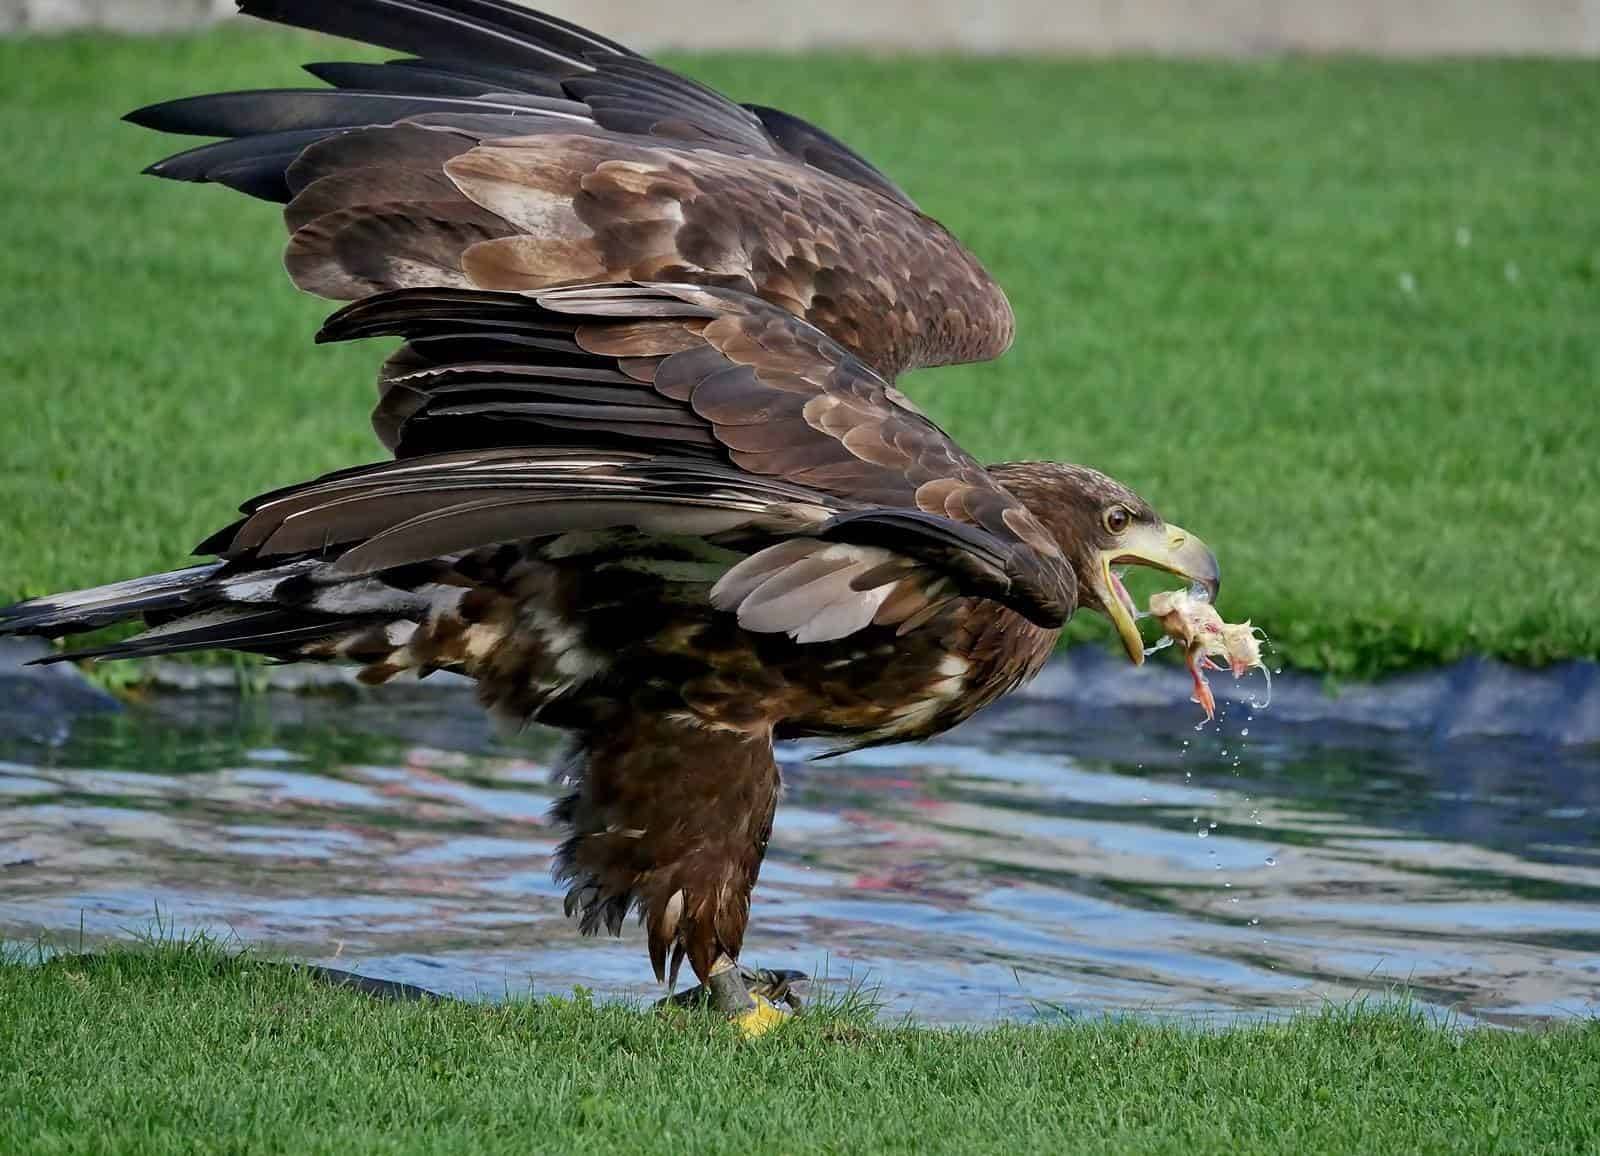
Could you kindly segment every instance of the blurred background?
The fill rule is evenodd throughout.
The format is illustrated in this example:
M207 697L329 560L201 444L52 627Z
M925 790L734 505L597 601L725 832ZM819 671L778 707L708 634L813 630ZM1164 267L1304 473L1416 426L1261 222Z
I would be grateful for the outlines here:
M1397 54L1503 54L1594 55L1600 52L1600 0L1146 0L872 0L817 0L799 5L786 0L681 0L667 5L650 0L548 0L541 7L647 49L799 49L833 47L915 51L1242 54L1292 51ZM95 27L153 31L199 25L234 11L232 0L0 0L0 32Z

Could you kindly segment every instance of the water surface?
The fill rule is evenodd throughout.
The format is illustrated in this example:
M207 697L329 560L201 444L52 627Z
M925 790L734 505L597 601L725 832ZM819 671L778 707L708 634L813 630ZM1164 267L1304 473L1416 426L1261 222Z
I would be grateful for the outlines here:
M878 749L818 762L804 746L782 749L787 791L755 902L746 959L875 986L888 1014L946 1023L1122 1011L1210 1018L1268 1014L1404 984L1432 1005L1506 1025L1600 1011L1600 755L1507 745L1417 744L1390 735L1309 733L1241 713L1202 733L1172 712L1055 713L1038 705L990 712L937 744ZM546 822L559 743L545 732L497 740L463 694L393 693L356 697L180 695L30 735L0 735L0 936L76 947L78 940L205 928L286 953L467 997L588 988L638 999L658 996L636 927L619 941L582 939L564 917L547 862L559 835Z

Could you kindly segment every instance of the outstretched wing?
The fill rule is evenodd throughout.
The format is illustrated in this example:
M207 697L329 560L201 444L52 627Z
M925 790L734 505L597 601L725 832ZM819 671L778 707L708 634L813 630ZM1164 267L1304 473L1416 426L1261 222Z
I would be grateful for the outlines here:
M582 29L503 0L239 0L245 14L410 52L414 57L382 64L312 64L307 68L334 88L226 93L173 101L136 111L128 119L163 131L229 138L160 161L150 171L176 179L214 181L287 205L289 272L310 292L346 301L393 289L433 286L519 290L596 281L661 280L738 288L806 319L889 377L908 367L987 359L1009 346L1014 323L1008 302L977 260L870 163L815 126L776 109L740 105Z
M223 561L148 579L31 602L0 612L0 631L53 635L141 616L151 628L140 636L80 654L121 656L228 647L288 658L355 657L378 682L403 669L480 668L517 634L519 607L546 605L557 570L589 576L619 564L651 577L639 595L732 611L747 630L824 643L872 626L911 631L960 596L996 600L1046 628L1059 626L1076 607L1076 581L1058 546L1018 501L860 359L805 322L742 293L684 285L610 285L554 289L532 296L439 288L397 291L356 302L328 321L324 340L398 334L407 340L384 367L375 422L396 460L339 472L247 502L241 518L197 547Z
M857 590L885 590L914 571L948 592L994 598L1044 626L1060 625L1075 606L1075 580L1053 538L973 459L857 357L795 317L742 294L679 284L558 288L534 296L441 289L405 290L368 298L329 319L324 341L399 334L408 341L384 366L374 424L398 461L336 475L252 502L243 518L200 548L252 563L313 553L339 559L337 572L348 577L543 534L628 526L659 534L732 535L751 557L720 586L719 604L738 606L760 579L803 561L811 574L831 543L867 549L826 555L836 568L869 560L849 576Z

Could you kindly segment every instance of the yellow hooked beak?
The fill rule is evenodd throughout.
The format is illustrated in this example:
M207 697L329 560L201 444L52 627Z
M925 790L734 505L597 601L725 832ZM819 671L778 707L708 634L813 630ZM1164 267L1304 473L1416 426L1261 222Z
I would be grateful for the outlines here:
M1138 609L1113 568L1120 565L1141 565L1169 572L1204 588L1207 598L1214 602L1220 583L1220 573L1216 556L1198 537L1173 524L1155 525L1141 523L1129 528L1116 546L1100 552L1098 556L1098 596L1105 613L1115 625L1130 658L1136 665L1144 663L1145 645L1137 624Z

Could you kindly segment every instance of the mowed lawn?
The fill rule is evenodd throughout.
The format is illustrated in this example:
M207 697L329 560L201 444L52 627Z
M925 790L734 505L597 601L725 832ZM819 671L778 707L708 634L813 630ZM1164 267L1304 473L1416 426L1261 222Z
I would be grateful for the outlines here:
M0 1152L175 1153L993 1152L1205 1153L1595 1152L1600 1146L1600 1023L1528 1033L1447 1029L1408 1011L1346 1008L1222 1032L1132 1020L958 1031L867 1026L859 1011L812 1014L756 1041L740 1041L726 1025L682 1012L670 1017L580 1001L390 1004L310 982L302 972L227 958L212 949L171 947L0 969Z
M1287 663L1342 674L1370 674L1481 651L1531 663L1600 654L1600 586L1591 573L1600 529L1600 215L1600 152L1582 127L1600 122L1600 71L1587 63L1256 60L1242 63L714 57L675 62L738 97L781 105L822 123L878 162L991 264L1021 319L1018 346L998 364L915 374L908 389L973 452L986 459L1052 456L1094 464L1122 478L1217 548L1225 574L1222 610L1265 626ZM378 455L365 420L379 348L315 348L309 338L329 306L293 292L281 270L278 211L221 189L177 186L137 175L143 165L182 146L117 122L133 106L208 89L295 84L299 62L350 53L346 45L234 27L186 40L73 39L0 42L0 201L6 208L0 259L0 598L95 583L177 563L247 495ZM1098 621L1077 632L1107 638Z

